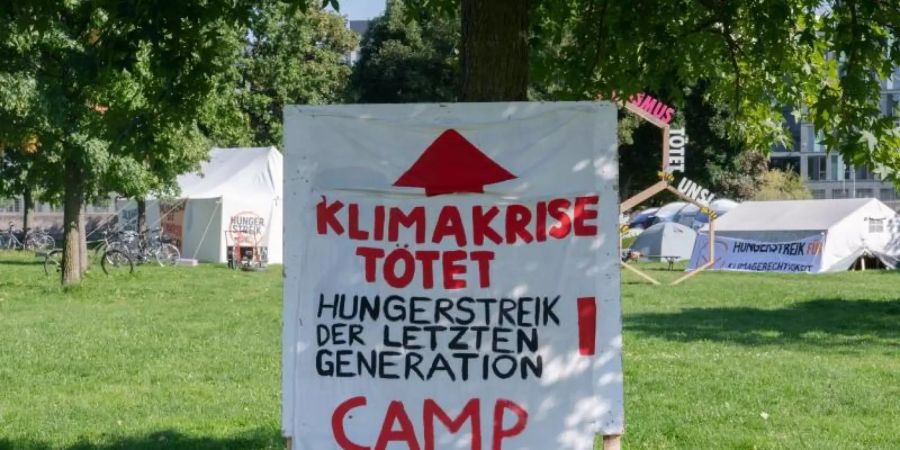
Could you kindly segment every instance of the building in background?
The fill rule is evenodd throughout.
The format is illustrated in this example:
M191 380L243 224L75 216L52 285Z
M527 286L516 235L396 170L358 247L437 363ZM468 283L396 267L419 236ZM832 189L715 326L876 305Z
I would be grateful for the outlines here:
M350 65L354 65L359 58L360 45L362 44L362 39L369 27L371 20L347 20L347 27L359 36L360 40L359 44L351 52L347 57L347 63Z
M56 206L45 203L36 203L32 212L30 228L43 230L58 236L62 234L63 211L62 206ZM83 215L89 233L95 228L101 226L116 215L116 206L115 197L111 197L98 200L86 205L83 210ZM12 224L14 229L21 231L24 211L24 203L21 197L8 199L0 198L0 228L5 230Z
M835 153L827 153L821 143L821 134L815 130L811 123L796 123L786 110L787 125L792 134L794 147L792 151L788 151L783 147L775 147L770 159L770 167L797 172L802 177L815 199L856 198L876 198L890 205L895 209L900 210L900 193L890 181L885 181L878 168L856 167L846 164L840 155ZM880 107L883 114L890 117L898 117L900 102L900 67L897 67L891 77L883 81Z

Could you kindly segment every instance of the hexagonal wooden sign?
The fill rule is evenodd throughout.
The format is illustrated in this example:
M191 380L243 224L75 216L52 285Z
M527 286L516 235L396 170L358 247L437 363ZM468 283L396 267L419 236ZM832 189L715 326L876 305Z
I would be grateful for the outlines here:
M670 131L669 122L673 113L673 109L645 94L639 94L624 102L625 109L661 129L662 133L662 156L661 167L658 173L660 180L652 185L624 201L620 205L620 213L623 214L663 191L669 191L685 201L699 207L702 213L707 214L710 219L709 226L709 255L708 262L672 282L671 285L676 285L705 270L715 263L714 253L715 227L716 214L709 207L686 195L671 185L675 177L669 172L670 154ZM636 274L645 280L653 284L660 284L660 282L626 261L621 261L622 267ZM620 235L620 252L622 240Z

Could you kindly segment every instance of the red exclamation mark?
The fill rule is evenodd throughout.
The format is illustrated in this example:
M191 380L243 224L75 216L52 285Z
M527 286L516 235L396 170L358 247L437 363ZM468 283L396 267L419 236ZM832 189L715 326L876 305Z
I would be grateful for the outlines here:
M595 297L582 297L577 299L579 339L579 351L581 355L589 356L595 354L596 320L596 302Z

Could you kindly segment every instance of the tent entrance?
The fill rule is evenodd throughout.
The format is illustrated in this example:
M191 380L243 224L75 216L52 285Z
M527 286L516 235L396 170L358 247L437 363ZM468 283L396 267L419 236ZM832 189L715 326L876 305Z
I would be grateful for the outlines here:
M849 270L854 271L877 270L893 269L892 267L888 267L880 258L872 255L862 255L853 262Z

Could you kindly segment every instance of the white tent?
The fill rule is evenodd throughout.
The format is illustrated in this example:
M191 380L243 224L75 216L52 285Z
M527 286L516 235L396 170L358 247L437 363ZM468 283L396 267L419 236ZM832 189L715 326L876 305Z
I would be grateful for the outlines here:
M737 206L716 222L716 261L713 268L723 269L828 272L848 270L862 256L877 258L888 267L896 267L900 256L900 215L877 199L830 199L826 200L807 200L744 202ZM697 239L690 269L704 263L708 240L703 233ZM786 270L781 268L805 259L798 270Z
M147 222L149 227L160 226L180 240L182 256L208 262L225 262L229 248L237 237L245 246L257 243L264 249L269 263L282 263L282 234L283 228L282 201L283 162L281 153L274 147L262 148L213 148L209 154L209 160L203 163L199 172L180 175L177 181L180 188L179 198L172 200L151 200L147 202ZM120 220L128 222L134 219L136 206L132 202L120 211Z
M691 228L675 222L660 222L650 227L638 236L631 246L631 250L639 252L647 259L658 260L665 258L674 258L678 260L690 259L697 233Z
M705 213L701 212L701 208L691 203L686 203L670 220L689 227L695 230L699 229L709 222L709 218ZM719 219L739 204L733 200L721 198L713 200L708 207L715 212ZM681 204L684 202L676 202L676 204Z
M725 198L717 198L710 203L710 208L715 211L718 216L722 216L736 207L740 204L733 200Z

